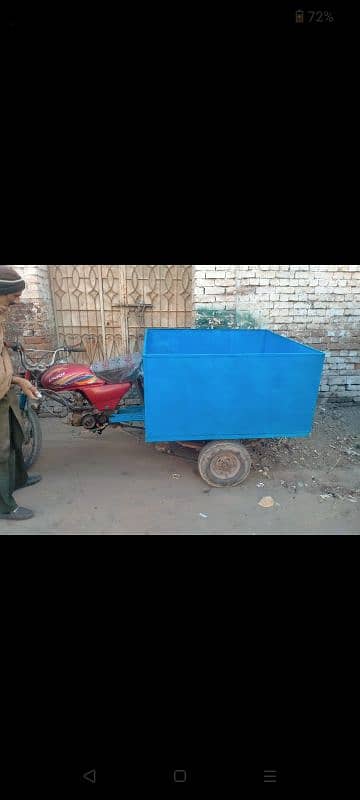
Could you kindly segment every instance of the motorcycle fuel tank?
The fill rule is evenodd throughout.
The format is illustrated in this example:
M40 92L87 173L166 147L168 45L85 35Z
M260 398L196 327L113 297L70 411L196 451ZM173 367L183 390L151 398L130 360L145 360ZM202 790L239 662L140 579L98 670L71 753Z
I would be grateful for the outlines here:
M79 390L89 386L101 386L105 385L105 381L95 375L89 366L78 364L64 364L52 367L45 372L41 379L41 383L44 389L52 391L68 391Z

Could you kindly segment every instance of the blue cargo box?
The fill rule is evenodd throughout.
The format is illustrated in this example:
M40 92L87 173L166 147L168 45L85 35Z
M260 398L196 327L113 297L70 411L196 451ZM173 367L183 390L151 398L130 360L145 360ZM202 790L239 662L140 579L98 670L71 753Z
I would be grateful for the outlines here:
M144 349L145 409L146 442L243 439L282 437L307 437L311 432L325 356L322 352L266 330L148 329L145 336Z

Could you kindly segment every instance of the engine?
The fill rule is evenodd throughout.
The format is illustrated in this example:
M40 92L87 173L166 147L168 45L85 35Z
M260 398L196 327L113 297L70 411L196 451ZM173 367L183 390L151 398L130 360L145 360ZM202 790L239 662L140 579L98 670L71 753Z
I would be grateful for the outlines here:
M97 431L102 430L108 425L108 419L106 415L99 413L87 411L84 412L78 411L72 413L71 418L71 425L75 427L83 427L88 430L93 430Z

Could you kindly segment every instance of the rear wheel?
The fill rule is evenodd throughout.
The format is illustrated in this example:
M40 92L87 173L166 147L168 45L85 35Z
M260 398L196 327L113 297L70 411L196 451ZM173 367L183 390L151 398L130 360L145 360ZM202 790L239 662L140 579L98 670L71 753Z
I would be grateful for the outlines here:
M251 467L251 458L246 448L241 444L235 441L219 441L215 442L210 442L203 447L199 455L198 464L200 474L204 481L210 485L219 488L232 487L237 486L244 482L250 473Z

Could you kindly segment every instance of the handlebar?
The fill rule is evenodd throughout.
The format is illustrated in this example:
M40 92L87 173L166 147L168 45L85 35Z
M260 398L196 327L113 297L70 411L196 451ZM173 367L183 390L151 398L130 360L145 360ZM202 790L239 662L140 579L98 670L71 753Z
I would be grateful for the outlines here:
M75 353L86 352L86 349L84 348L79 348L73 347L75 348L66 347L62 349L66 350L64 351Z
M48 351L33 349L24 350L23 346L19 342L6 345L15 352L19 352L21 361L24 368L30 371L35 371L42 372L55 365L58 353L62 352L71 353L75 353L86 352L85 348L75 347L69 347L65 346L58 348L54 351ZM49 363L40 363L42 362L35 363L26 359L27 353L48 353L50 352L54 353Z

